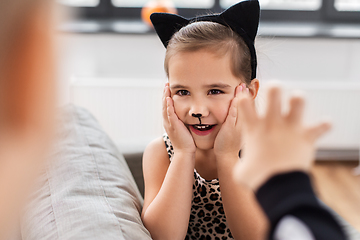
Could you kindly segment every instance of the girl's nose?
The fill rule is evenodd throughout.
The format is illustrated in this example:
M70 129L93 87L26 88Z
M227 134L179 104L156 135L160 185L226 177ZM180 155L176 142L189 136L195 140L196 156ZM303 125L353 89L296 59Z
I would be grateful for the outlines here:
M189 115L192 117L200 119L205 117L209 115L209 111L207 107L202 104L203 105L199 105L197 104L192 107L191 108L189 112Z
M196 114L192 113L192 116L197 118L201 118L202 116L202 114Z
M196 114L192 113L192 117L198 118L201 125L201 120L202 114L198 114L200 113Z

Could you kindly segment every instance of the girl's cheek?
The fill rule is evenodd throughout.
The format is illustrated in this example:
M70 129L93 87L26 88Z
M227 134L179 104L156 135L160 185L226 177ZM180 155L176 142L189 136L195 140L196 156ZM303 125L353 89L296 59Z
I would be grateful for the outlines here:
M178 100L175 96L175 98L173 98L174 106L175 113L177 114L180 119L180 120L184 121L184 118L186 114L185 110L186 108L185 104L179 99Z
M221 114L222 119L222 123L224 123L227 117L228 113L228 111L223 111Z
M225 122L227 116L229 111L230 103L231 105L231 100L226 100L228 101L224 101L217 105L214 109L216 112L217 117L219 122L223 123L224 122Z

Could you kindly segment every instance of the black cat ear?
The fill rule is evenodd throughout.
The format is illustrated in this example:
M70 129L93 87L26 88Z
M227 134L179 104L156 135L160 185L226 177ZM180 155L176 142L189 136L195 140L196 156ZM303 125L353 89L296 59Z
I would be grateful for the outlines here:
M248 37L252 42L254 42L258 29L260 12L260 8L258 0L250 0L246 1L243 1L230 7L218 16L224 19L224 20L229 26L233 31L237 32L240 36L244 37Z
M178 31L183 27L189 24L190 22L205 21L215 22L230 27L235 32L243 38L250 51L251 56L252 80L256 77L257 60L254 42L258 29L260 12L260 8L258 0L249 0L245 1L242 1L230 7L220 14L207 15L203 16L199 16L191 19L187 19L175 14L159 13L153 13L150 17L156 32L166 48L174 33Z
M241 36L244 40L250 51L251 57L251 64L252 72L251 77L253 80L256 76L257 60L256 53L254 45L255 38L257 34L259 22L260 12L260 8L258 0L250 0L246 1L243 1L236 4L227 9L218 16L235 32Z
M165 47L166 48L170 40L174 33L178 31L183 27L189 24L189 20L178 15L165 13L152 13L150 17L152 23L154 27L157 34Z

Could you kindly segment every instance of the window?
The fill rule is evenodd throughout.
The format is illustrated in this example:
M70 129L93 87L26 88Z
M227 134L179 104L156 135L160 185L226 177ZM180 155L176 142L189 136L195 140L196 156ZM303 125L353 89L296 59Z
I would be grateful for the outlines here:
M321 0L259 0L260 5L261 9L272 10L298 10L302 11L306 10L309 11L313 11L318 10L321 6ZM222 0L220 1L221 7L226 8L238 2L238 0Z
M58 0L58 2L64 5L74 7L95 7L99 5L100 1L101 0Z
M329 0L330 4L330 5L327 6L326 12L326 16L330 21L343 23L354 24L359 24L360 22L360 0Z
M360 0L335 0L334 6L335 4L335 9L338 11L360 11Z
M127 0L112 0L112 4L116 7L141 7L145 5L148 1L144 0L129 0L131 1Z
M359 34L353 34L360 29L360 0L259 0L261 11L261 27L268 26L268 31L263 31L270 35L283 36L300 36L293 33L305 31L300 29L311 29L311 33L305 34L307 36L319 37L335 36L332 32L335 28L347 29L345 34L341 35L345 37L354 36L359 36ZM63 29L77 29L68 31L81 32L110 32L133 33L148 33L152 31L150 27L141 22L141 9L149 0L55 0L59 3L78 10L78 17L80 21L75 21L68 26L71 26ZM158 0L161 1L172 1L177 10L180 15L188 18L212 12L220 12L232 5L245 0ZM282 26L282 31L288 33L283 35L273 29ZM96 25L95 30L88 30L90 26ZM294 30L292 31L284 30L285 28ZM81 27L72 27L76 25Z
M204 8L208 9L212 7L214 4L214 0L174 0L173 2L176 7L179 8ZM143 6L148 2L150 1L146 0L112 0L112 3L117 7L141 7Z

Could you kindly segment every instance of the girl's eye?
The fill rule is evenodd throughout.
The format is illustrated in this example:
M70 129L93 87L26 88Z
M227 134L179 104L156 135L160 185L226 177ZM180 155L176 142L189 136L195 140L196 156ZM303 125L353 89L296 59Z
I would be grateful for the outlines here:
M224 93L223 91L216 89L211 89L208 94L211 95L215 95L219 94Z
M186 90L180 90L175 93L178 95L183 96L190 95L190 92Z

